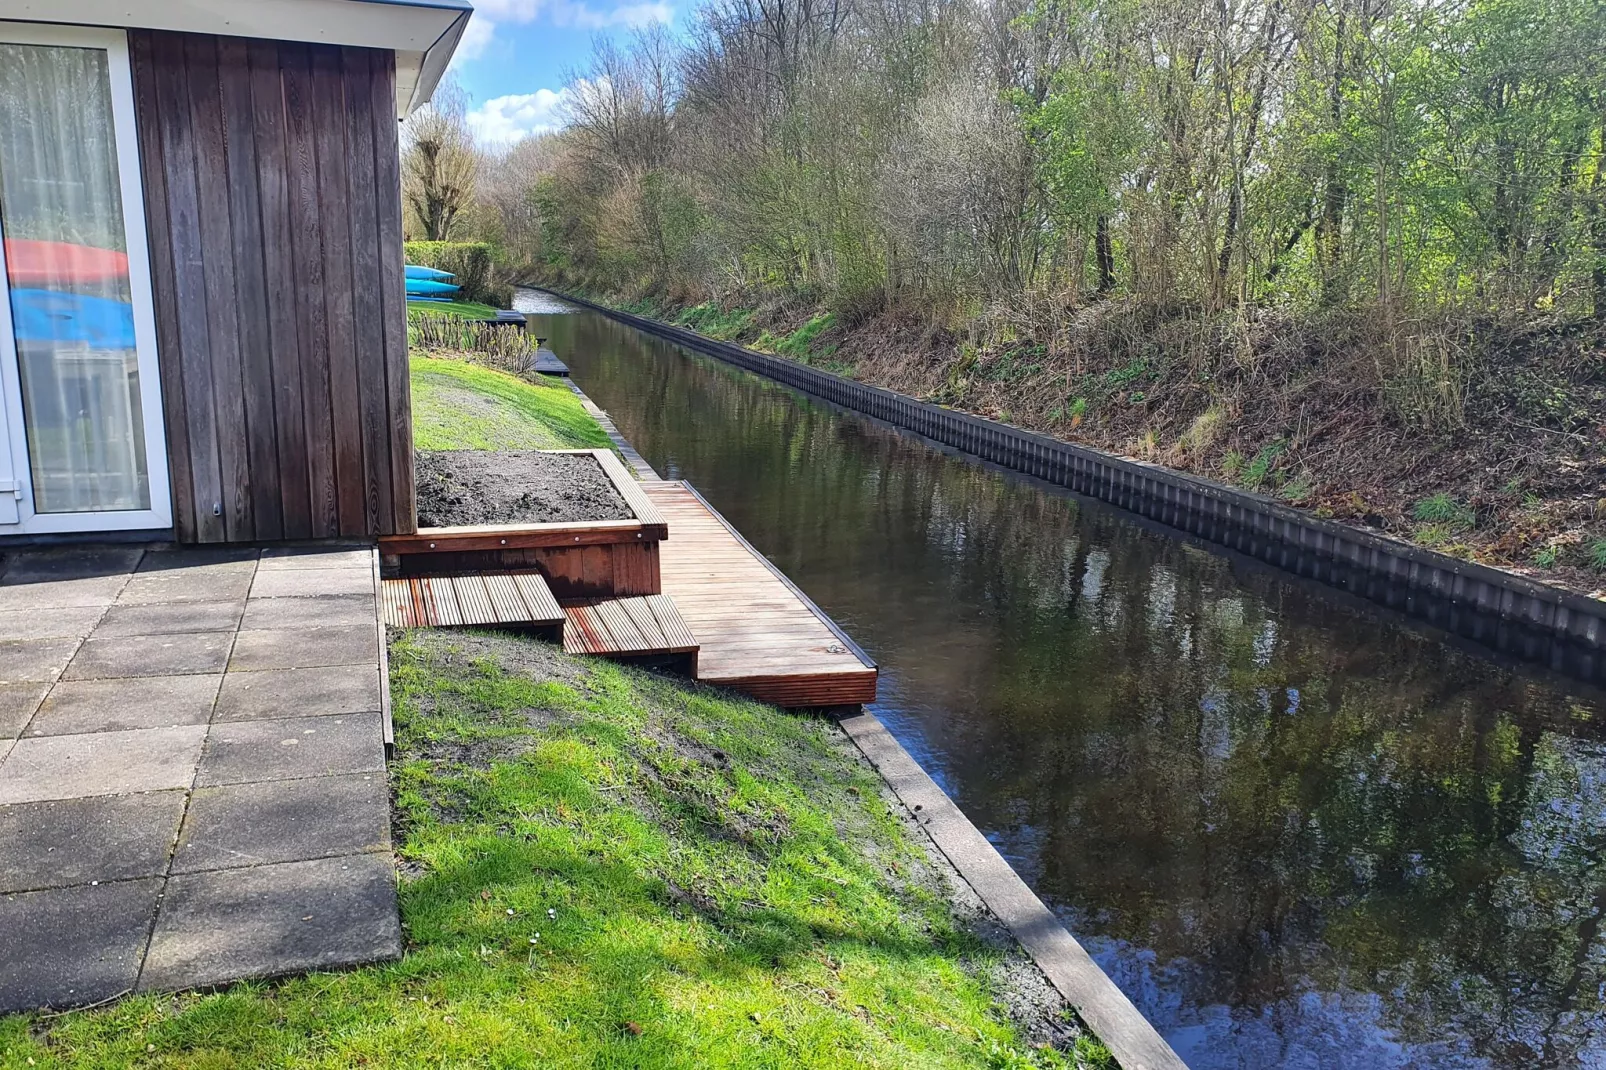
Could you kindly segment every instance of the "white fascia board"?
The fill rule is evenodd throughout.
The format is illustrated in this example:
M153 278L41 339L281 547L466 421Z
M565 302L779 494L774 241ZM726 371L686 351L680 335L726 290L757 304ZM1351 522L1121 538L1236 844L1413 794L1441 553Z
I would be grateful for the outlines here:
M429 99L459 40L472 9L467 0L0 0L0 20L127 28L139 28L378 48L394 51L397 59L397 111L400 118Z

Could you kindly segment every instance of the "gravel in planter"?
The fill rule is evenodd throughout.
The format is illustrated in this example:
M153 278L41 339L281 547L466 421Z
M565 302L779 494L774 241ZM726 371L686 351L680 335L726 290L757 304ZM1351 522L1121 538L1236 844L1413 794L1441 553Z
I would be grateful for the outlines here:
M522 451L453 450L416 452L418 524L422 527L527 523L564 523L581 521L634 519L634 515L594 457L589 455Z

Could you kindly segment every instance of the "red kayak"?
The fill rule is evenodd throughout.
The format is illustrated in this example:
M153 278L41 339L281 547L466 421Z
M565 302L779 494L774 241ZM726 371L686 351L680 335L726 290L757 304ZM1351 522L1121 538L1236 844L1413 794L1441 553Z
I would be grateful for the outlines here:
M7 275L13 287L53 287L102 283L128 278L128 259L125 253L63 242L52 242L22 239L5 239L4 246Z

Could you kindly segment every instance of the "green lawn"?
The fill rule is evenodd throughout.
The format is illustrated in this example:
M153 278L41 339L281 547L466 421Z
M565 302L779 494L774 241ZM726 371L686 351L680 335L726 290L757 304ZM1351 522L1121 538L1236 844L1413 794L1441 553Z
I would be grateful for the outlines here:
M1075 1057L1033 1048L999 1002L1003 952L957 923L928 858L882 799L880 782L829 724L604 663L567 657L550 645L518 637L415 631L393 641L391 667L399 756L393 767L407 952L399 963L200 993L132 998L107 1008L50 1018L0 1018L0 1067L488 1067L752 1068L1109 1066L1102 1049L1084 1039Z
M469 302L409 302L406 307L410 318L426 315L440 315L458 318L479 319L496 319L498 310L491 306Z
M576 395L556 378L533 384L515 376L459 360L414 356L410 362L415 446L421 450L580 448L610 447L608 436L585 410Z

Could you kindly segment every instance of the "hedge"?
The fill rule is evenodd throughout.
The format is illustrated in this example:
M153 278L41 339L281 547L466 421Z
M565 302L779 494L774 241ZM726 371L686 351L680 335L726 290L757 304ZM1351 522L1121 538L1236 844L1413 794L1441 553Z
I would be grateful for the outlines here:
M410 241L404 243L404 257L407 264L429 267L453 273L456 277L453 281L462 288L456 296L459 300L486 304L499 308L509 308L512 298L511 287L496 280L493 274L491 246L485 243Z

